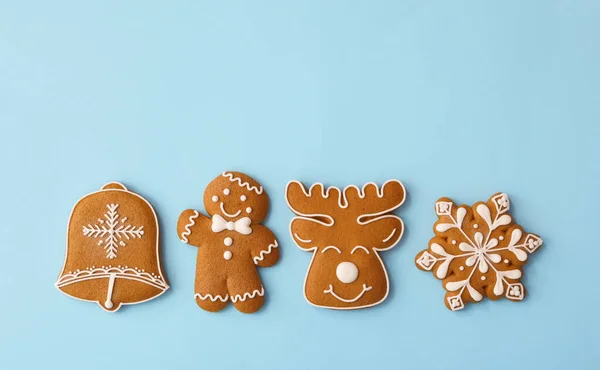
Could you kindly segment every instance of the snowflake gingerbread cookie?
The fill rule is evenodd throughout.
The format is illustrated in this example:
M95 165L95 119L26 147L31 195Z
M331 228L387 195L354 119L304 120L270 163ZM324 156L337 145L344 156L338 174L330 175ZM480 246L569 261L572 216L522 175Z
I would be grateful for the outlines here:
M183 243L198 247L195 287L195 299L198 306L207 311L216 312L222 309L231 301L238 310L245 313L257 312L263 304L265 291L256 267L268 267L273 265L279 260L279 246L275 236L267 227L261 224L266 218L269 207L269 199L262 186L249 176L238 172L224 172L209 184L204 193L204 206L210 218L193 209L186 210L180 215L177 226L177 232Z
M508 213L510 206L507 194L499 193L491 197L487 203L479 202L471 207L464 205L458 206L449 198L440 198L434 207L439 220L434 225L435 236L430 240L428 249L420 252L415 259L418 269L432 271L435 277L441 280L446 291L445 304L452 311L462 310L467 302L480 302L486 295L489 299L497 300L503 297L513 301L521 301L525 296L525 288L520 281L523 267L527 261L528 255L536 251L543 243L539 236L525 232L521 226L517 225Z

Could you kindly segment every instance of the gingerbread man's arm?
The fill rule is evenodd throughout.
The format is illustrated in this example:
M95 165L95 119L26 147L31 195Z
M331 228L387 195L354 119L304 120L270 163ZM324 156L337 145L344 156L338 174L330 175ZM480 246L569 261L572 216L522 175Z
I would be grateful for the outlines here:
M254 238L251 248L251 254L254 264L260 267L269 267L274 265L278 261L280 252L279 251L279 245L273 232L263 225L253 225L252 232Z
M196 210L189 209L182 212L178 220L177 227L177 233L181 241L187 244L195 246L199 246L203 238L204 234L210 231L211 219Z

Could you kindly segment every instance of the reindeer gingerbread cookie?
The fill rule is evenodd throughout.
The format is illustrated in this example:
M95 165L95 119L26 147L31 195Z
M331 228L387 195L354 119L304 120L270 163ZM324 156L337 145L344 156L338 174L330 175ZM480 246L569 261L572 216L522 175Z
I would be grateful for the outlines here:
M401 219L391 213L403 204L406 192L401 182L397 180L390 180L380 188L374 183L368 183L360 189L353 185L347 187L342 191L335 187L326 188L320 183L315 184L308 190L299 182L293 181L288 184L286 190L286 198L288 205L297 216L291 221L290 228L292 239L301 249L314 252L304 283L304 294L307 301L314 306L335 309L354 309L370 307L385 301L389 291L389 282L387 273L379 252L391 249L398 243L402 236L404 227Z
M259 310L263 304L265 291L256 267L270 267L279 260L279 246L274 233L260 223L266 219L269 207L269 199L262 186L249 176L238 172L224 172L209 184L204 193L204 204L208 217L195 210L187 209L180 215L177 226L177 232L182 242L198 247L195 287L195 301L202 309L213 312L220 311L231 301L238 310L245 313L253 313Z

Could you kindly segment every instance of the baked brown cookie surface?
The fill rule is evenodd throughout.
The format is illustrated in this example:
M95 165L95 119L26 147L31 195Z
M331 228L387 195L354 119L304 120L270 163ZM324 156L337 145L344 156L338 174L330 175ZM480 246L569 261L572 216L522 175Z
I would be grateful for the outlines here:
M480 302L486 297L495 301L503 297L513 301L520 301L525 297L526 291L520 280L523 274L522 270L528 259L528 255L536 251L543 243L539 236L525 232L521 226L516 224L509 214L510 204L508 196L502 193L497 193L486 202L479 202L471 206L462 205L458 206L448 198L440 198L434 206L439 220L434 224L435 236L429 241L429 248L417 254L415 261L419 269L432 272L436 278L441 280L446 293L444 302L448 309L454 311L463 309L468 302Z

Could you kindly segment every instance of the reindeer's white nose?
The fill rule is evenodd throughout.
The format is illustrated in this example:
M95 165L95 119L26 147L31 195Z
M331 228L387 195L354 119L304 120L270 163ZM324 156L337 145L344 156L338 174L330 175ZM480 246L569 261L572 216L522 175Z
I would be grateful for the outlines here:
M357 279L358 275L358 267L354 263L350 262L341 262L336 269L336 274L338 279L343 283L352 283Z

